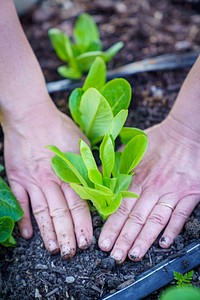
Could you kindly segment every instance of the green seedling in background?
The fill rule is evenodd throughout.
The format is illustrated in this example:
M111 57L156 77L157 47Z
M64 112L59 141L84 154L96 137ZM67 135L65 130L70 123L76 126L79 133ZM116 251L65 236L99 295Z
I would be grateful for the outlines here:
M112 47L105 51L102 51L102 42L101 42L98 28L92 17L86 13L80 14L75 23L73 35L73 41L62 31L56 28L53 28L48 31L48 34L53 47L59 59L60 59L67 64L58 68L58 72L62 77L74 79L80 79L84 73L87 73L90 68L96 57L101 57L105 63L109 62L120 50L123 46L123 42L119 42L113 45Z
M192 279L193 277L194 272L193 270L185 274L182 274L178 272L174 271L174 278L176 281L177 286L180 287L187 286L191 286Z
M23 211L20 206L17 200L4 180L0 177L0 244L4 246L10 247L14 247L16 244L16 242L12 235L15 223L21 219L23 215ZM1 169L2 171L2 166Z
M52 160L52 166L55 173L62 181L67 182L82 199L89 200L99 213L104 221L108 216L116 211L120 205L123 198L136 198L139 196L128 190L132 181L134 168L139 164L146 151L148 143L147 136L143 131L136 128L130 128L124 127L128 114L128 109L131 98L131 89L129 83L124 79L120 78L112 80L106 83L106 67L104 62L99 56L95 60L82 87L74 90L70 96L69 103L70 111L73 118L87 137L93 149L98 149L98 155L97 159L101 161L102 171L99 170L94 156L92 151L86 142L80 139L80 154L76 154L67 152L63 153L55 146L48 146L48 148L56 154ZM115 150L115 141L119 137L125 146L121 152Z

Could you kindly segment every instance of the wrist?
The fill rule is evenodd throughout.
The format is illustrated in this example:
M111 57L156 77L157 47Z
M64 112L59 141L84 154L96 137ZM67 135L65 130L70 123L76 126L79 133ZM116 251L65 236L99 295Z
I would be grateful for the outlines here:
M186 123L176 117L173 113L174 112L170 112L170 113L167 117L161 124L162 131L163 129L165 133L166 134L178 143L190 148L196 150L200 151L200 132L195 130Z
M50 117L52 113L55 113L56 108L53 102L47 92L46 95L39 94L39 96L33 98L33 94L25 99L24 97L15 102L12 98L12 106L6 104L1 106L0 111L0 120L4 132L8 128L13 128L17 127L21 125L23 126L26 124L30 125L31 124L34 126L39 124L43 120ZM3 102L6 103L6 101Z

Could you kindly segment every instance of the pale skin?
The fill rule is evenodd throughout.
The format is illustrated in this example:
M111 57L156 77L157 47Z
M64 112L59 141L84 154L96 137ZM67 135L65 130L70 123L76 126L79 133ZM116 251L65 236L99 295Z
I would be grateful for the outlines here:
M107 251L111 251L111 255L118 263L122 263L127 256L134 261L140 261L163 229L164 231L159 241L161 248L168 248L173 242L175 238L180 232L191 213L200 200L200 94L200 57L199 57L186 79L181 89L174 106L166 119L160 124L147 130L149 142L149 147L145 156L140 164L136 169L132 185L131 190L139 194L140 198L137 200L124 199L120 207L116 213L109 217L103 228L99 240L99 245L102 250Z
M1 123L4 134L4 156L7 175L12 190L18 199L24 211L24 217L19 223L20 234L27 239L31 237L33 233L30 216L30 204L40 230L46 249L53 254L60 251L63 258L68 258L74 256L77 246L85 250L92 242L92 227L90 213L86 202L81 200L70 188L66 183L60 182L51 169L51 152L44 146L54 144L63 151L78 152L78 141L80 137L85 138L75 124L55 107L47 92L45 82L39 65L23 32L11 0L1 0L0 27L1 31L0 40L0 95ZM149 147L144 159L136 170L131 189L140 195L139 199L124 199L118 211L106 221L99 239L99 246L104 251L111 251L111 255L118 263L122 263L128 255L131 260L140 260L144 255L161 231L165 228L160 244L163 248L169 247L200 199L200 157L200 91L199 87L200 77L200 58L191 71L184 84L169 116L164 122L148 130ZM170 204L172 208L165 206L159 202Z

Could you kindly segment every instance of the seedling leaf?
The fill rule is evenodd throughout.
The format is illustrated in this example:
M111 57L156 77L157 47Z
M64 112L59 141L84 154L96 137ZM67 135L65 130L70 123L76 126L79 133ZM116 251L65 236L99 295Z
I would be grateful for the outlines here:
M130 85L125 79L121 78L117 78L110 81L106 83L101 92L104 97L105 97L112 109L114 116L118 113L123 109L128 109L130 103L131 97L131 89Z
M146 136L144 135L137 135L128 142L124 148L121 157L119 169L120 173L125 174L129 174L138 164L144 155L147 149L148 141Z
M97 57L92 65L86 78L84 84L82 88L84 92L85 91L91 87L95 88L98 90L99 90L105 85L106 79L106 66L103 60L99 57Z

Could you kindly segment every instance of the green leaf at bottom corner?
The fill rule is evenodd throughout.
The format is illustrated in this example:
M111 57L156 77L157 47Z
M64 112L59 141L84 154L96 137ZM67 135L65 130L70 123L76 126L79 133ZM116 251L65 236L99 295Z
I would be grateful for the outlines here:
M13 236L11 234L6 241L1 244L5 247L15 247L17 243L16 242Z
M11 217L7 216L2 216L4 217L0 217L0 244L2 244L6 242L9 238L11 235L14 228L14 223L15 223L13 219Z
M7 216L12 218L15 222L20 220L24 214L22 209L18 201L15 196L12 192L10 188L2 178L0 176L0 217L2 217Z

